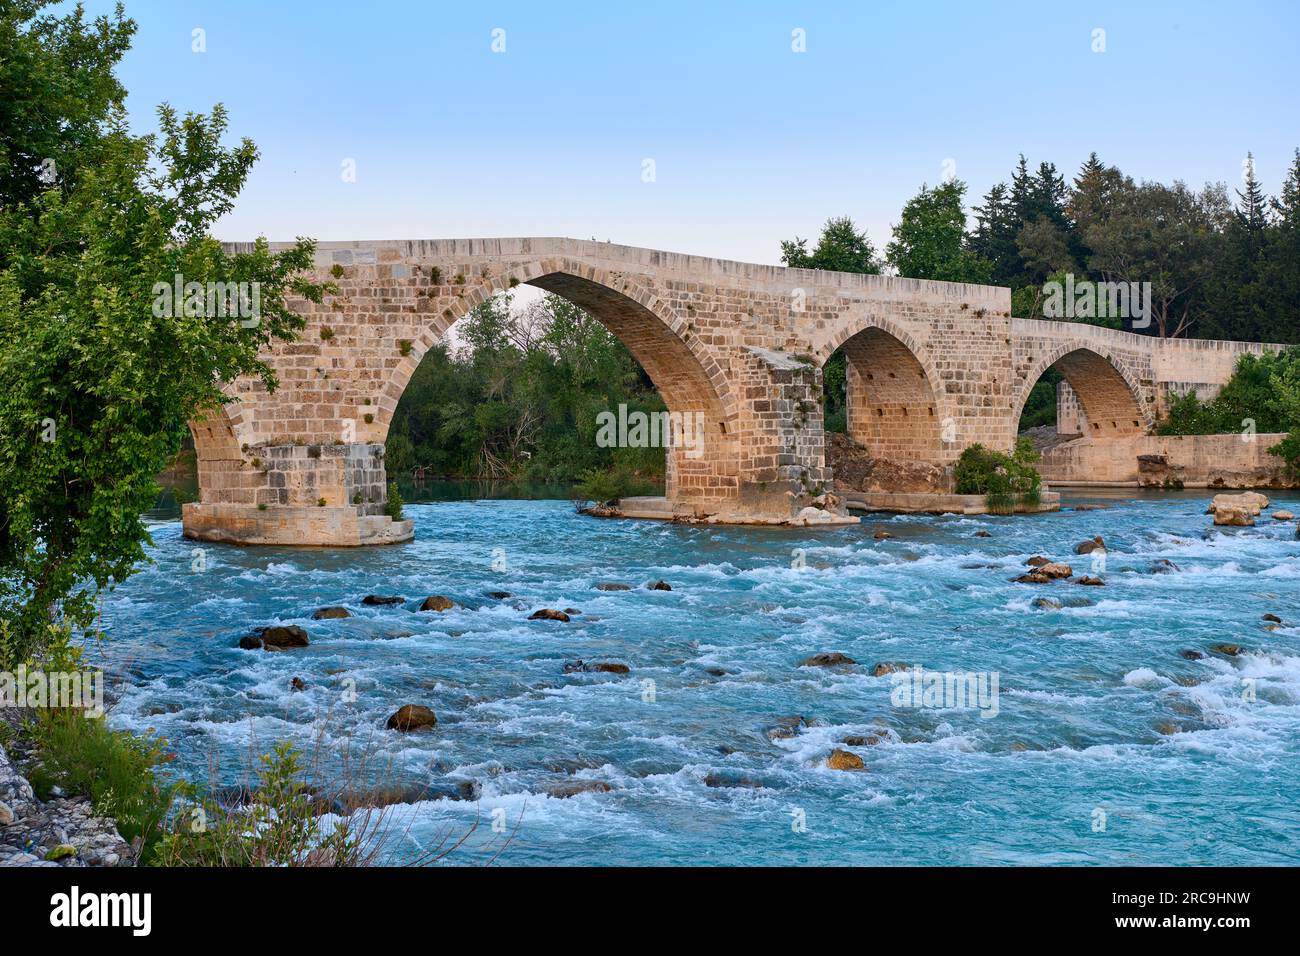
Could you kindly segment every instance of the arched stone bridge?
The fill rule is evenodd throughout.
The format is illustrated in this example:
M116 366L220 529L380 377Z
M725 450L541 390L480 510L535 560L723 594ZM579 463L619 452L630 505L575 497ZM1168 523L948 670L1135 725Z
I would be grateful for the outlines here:
M1098 438L1135 435L1149 429L1172 393L1216 387L1229 377L1238 354L1262 346L1197 340L1164 340L1078 324L1013 319L1006 288L756 265L591 241L535 238L320 243L316 255L316 278L334 280L339 291L321 304L291 302L308 320L299 340L277 345L269 355L281 385L271 394L256 380L238 380L227 390L237 400L193 425L199 466L200 502L185 506L185 532L193 537L249 543L360 544L401 540L410 535L409 522L394 523L381 512L386 486L382 447L401 394L425 352L457 321L496 292L526 283L565 297L601 320L642 364L671 411L703 414L703 453L668 452L667 496L674 514L730 521L789 518L829 483L822 425L821 367L838 347L848 358L848 432L878 457L947 465L973 442L1009 449L1028 393L1045 370L1056 364L1077 396L1090 433Z

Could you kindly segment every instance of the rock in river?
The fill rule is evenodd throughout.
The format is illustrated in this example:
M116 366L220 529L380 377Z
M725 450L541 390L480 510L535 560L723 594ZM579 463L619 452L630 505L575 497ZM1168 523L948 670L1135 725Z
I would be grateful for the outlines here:
M543 608L534 612L529 616L528 620L550 620L564 622L570 622L570 616L563 611L547 608Z
M372 594L364 597L361 603L367 606L378 606L395 605L404 603L405 598L400 596L385 596Z
M832 751L826 762L827 768L835 770L859 770L864 768L864 761L854 753L837 748Z
M854 659L840 652L820 652L802 661L798 666L803 667L826 667L856 664Z
M434 595L425 599L418 610L423 611L431 611L440 612L455 608L456 604L447 597L440 595Z
M349 611L345 607L339 606L331 606L317 609L312 615L312 620L339 619L349 618L351 616Z
M241 638L239 644L240 648L249 649L263 648L269 651L275 651L309 646L310 642L307 632L302 628L296 625L281 626L277 625L255 629L252 633Z
M436 716L432 710L422 705L407 704L398 709L388 720L386 725L388 729L406 732L435 726L437 722Z

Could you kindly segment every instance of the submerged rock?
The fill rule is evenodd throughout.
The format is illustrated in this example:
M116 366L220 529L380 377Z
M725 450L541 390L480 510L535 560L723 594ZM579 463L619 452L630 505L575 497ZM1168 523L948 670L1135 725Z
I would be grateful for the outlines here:
M1203 659L1204 655L1202 652L1194 649L1182 649L1179 653L1182 658L1193 661Z
M1267 613L1262 616L1263 621L1281 624L1283 620L1278 616L1271 613Z
M1180 567L1170 560L1161 558L1152 562L1150 569L1151 573L1168 573L1180 571Z
M974 533L974 537L985 538L992 538L992 533L986 530L979 530Z
M563 673L604 673L625 674L630 673L630 667L625 664L613 662L585 662L581 660L566 662L563 666Z
M407 704L399 708L394 714L390 716L386 724L387 729L407 732L436 726L437 721L436 716L432 710L422 705Z
M1089 586L1104 586L1104 581L1099 578L1085 575L1079 578L1075 583L1080 585Z
M859 770L864 768L864 762L858 755L838 748L832 751L826 762L827 768L835 770Z
M1214 652L1228 656L1238 656L1244 652L1244 648L1239 645L1228 643L1221 643L1211 646L1210 650Z
M372 594L364 597L361 603L367 606L384 606L401 604L405 602L405 598L400 596L385 596Z
M304 691L306 689L306 685L302 678L295 676L290 680L290 687L291 691L298 692Z
M307 632L298 625L280 626L261 627L240 639L239 646L245 649L255 649L262 648L269 651L275 651L309 646L310 642Z
M913 665L903 662L877 662L871 670L872 676L879 677L895 673L911 670Z
M651 590L662 591L673 591L673 587L663 580L659 580L655 582L647 584L646 587Z
M570 616L563 611L547 608L543 608L534 612L529 616L528 620L550 620L562 622L570 622Z
M627 591L631 590L631 586L626 584L614 582L602 582L594 585L595 590L611 592L618 591Z
M1019 576L1013 579L1013 583L1028 583L1043 584L1050 583L1052 578L1045 574L1039 571L1034 571Z
M837 652L820 652L802 661L798 666L803 667L824 667L850 665L857 663L854 659L844 654Z
M894 537L890 532L882 530L874 533L873 538L876 540L881 540L890 539Z
M1082 542L1075 547L1075 553L1079 555L1089 554L1095 550L1105 550L1105 545L1104 540L1100 535L1091 540Z
M548 787L546 791L549 796L559 799L564 799L587 793L604 793L612 791L612 787L604 781L583 779L563 782Z
M1054 598L1044 597L1040 597L1031 602L1031 606L1037 609L1044 610L1058 610L1062 608L1061 602Z
M769 740L787 739L795 737L801 728L808 726L808 722L806 718L800 715L791 715L778 718L774 725L768 728L766 732Z
M345 607L339 606L331 606L317 609L312 615L312 620L341 619L348 618L352 615Z
M493 599L502 600L510 598L513 596L509 591L490 591L486 592L486 596Z
M419 611L427 611L442 612L456 607L457 605L447 597L440 595L434 595L426 598L419 608Z
M873 746L888 742L888 737L884 731L863 735L850 735L843 738L842 743L848 746Z

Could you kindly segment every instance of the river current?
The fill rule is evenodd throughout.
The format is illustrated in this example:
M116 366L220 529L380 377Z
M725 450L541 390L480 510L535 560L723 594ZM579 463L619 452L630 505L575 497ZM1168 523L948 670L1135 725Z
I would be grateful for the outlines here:
M246 782L254 756L289 738L332 774L356 774L370 784L406 787L409 801L390 808L385 856L396 863L477 826L444 863L551 864L1290 864L1300 862L1300 552L1294 525L1267 517L1278 506L1300 512L1300 497L1280 494L1254 528L1212 528L1205 492L1138 498L1114 493L1104 508L1028 517L890 516L838 530L729 528L584 518L563 500L469 500L406 505L418 537L408 545L359 550L239 548L186 541L175 519L153 524L152 563L107 597L102 611L115 726L165 735L177 756L174 771L222 787ZM878 661L997 678L994 706L900 705L895 675L872 676ZM1043 554L1104 578L1105 586L1013 583L1031 556ZM298 624L310 632L311 647L274 653L239 649L239 636L265 624ZM386 718L407 702L431 707L437 727L407 734L385 729ZM862 757L862 770L829 770L825 761L836 747ZM1106 538L1104 569L1073 547L1096 534ZM842 652L857 663L836 667L799 666L816 652ZM564 670L576 660L627 664L629 673ZM579 610L568 623L527 619L541 607ZM434 593L458 605L441 613L414 610ZM404 605L362 606L365 594L403 595ZM312 620L315 608L345 605L348 619ZM1243 648L1236 657L1210 650L1224 642ZM595 590L598 582L627 583L628 591Z

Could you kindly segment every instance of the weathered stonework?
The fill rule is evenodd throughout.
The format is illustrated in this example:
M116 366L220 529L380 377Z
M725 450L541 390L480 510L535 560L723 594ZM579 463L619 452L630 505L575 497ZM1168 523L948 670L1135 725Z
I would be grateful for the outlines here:
M830 483L822 426L821 367L841 345L848 359L849 429L854 438L877 456L947 465L973 442L1009 449L1027 394L1044 370L1057 363L1080 400L1093 438L1143 434L1176 388L1215 386L1226 379L1240 350L1263 348L1232 343L1170 342L1076 324L1011 319L1009 289L762 266L568 238L320 243L314 278L336 282L339 293L318 304L294 301L308 323L298 341L276 345L267 356L281 383L273 395L256 379L239 379L228 391L236 401L193 426L200 468L200 502L185 509L186 534L228 540L350 544L403 539L402 529L382 532L383 442L404 388L426 352L461 318L496 292L525 282L565 297L603 322L642 364L672 412L700 413L705 423L703 454L693 457L681 446L668 451L667 499L673 515L727 521L793 517Z

